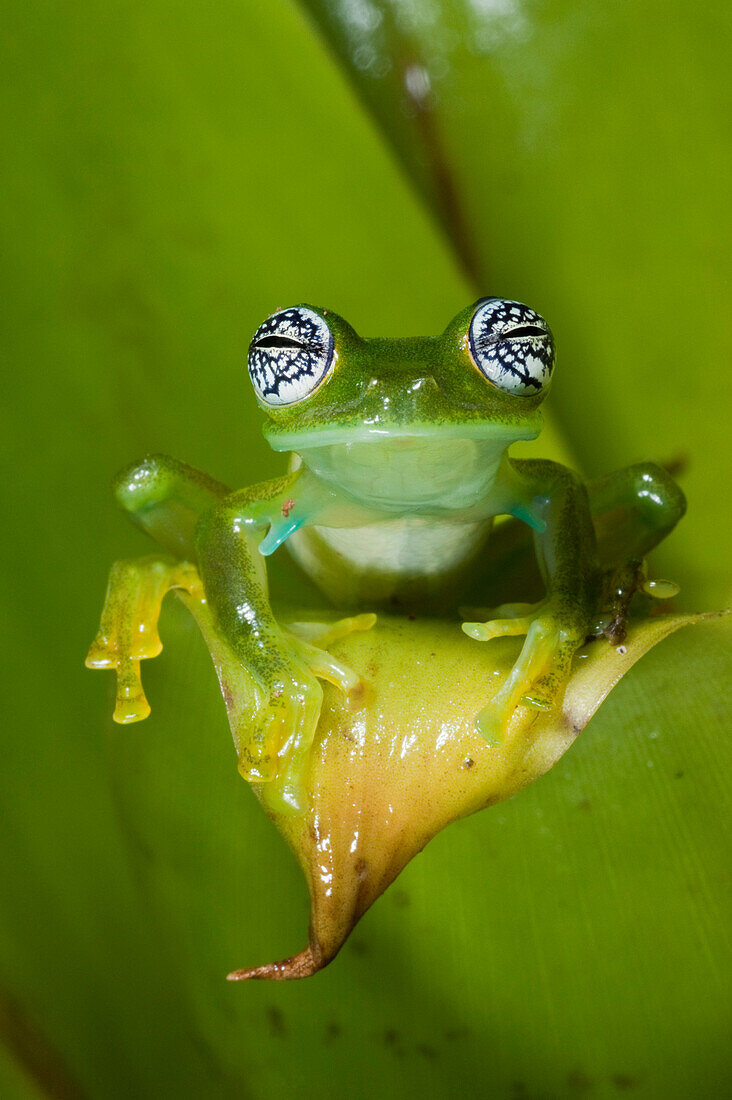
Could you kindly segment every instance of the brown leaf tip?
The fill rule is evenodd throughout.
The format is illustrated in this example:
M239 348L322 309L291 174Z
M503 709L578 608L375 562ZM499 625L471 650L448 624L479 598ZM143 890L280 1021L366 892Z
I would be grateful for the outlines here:
M260 980L272 980L277 981L292 980L311 976L326 965L327 960L313 951L312 945L308 945L302 952L284 960L251 968L232 971L227 976L227 981Z

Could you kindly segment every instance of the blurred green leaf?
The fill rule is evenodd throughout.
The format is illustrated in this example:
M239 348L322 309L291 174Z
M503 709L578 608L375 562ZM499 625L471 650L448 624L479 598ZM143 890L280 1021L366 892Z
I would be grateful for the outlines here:
M332 304L365 333L434 332L475 293L449 245L301 8L282 0L196 5L154 0L142 7L103 0L96 5L10 5L4 17L3 104L3 344L8 368L2 411L5 611L0 850L0 991L80 1095L99 1097L291 1095L391 1093L533 1095L636 1089L637 1095L710 1095L722 1091L721 798L724 653L712 625L665 643L626 679L557 770L501 810L489 812L443 833L366 919L338 964L308 984L244 989L222 981L232 962L271 958L299 945L308 902L294 861L236 773L224 712L203 645L174 609L167 614L166 652L148 671L153 717L138 727L111 729L111 681L83 669L111 560L150 547L114 510L107 487L114 470L147 451L166 450L228 482L244 485L275 471L241 367L249 334L269 309L296 299ZM719 596L720 477L710 465L725 422L717 378L718 163L717 36L709 9L550 4L521 8L529 32L483 53L461 46L461 6L451 31L433 0L438 35L452 51L436 115L484 282L542 305L560 334L564 365L554 399L578 458L591 473L639 457L691 453L689 517L661 561L699 599ZM0 1063L3 1095L58 1095L10 1043ZM688 308L695 309L691 342L677 335ZM387 88L380 117L403 108Z
M724 306L730 245L727 193L731 168L726 48L731 28L729 5L716 0L698 10L679 0L643 0L629 5L593 0L304 0L468 273L481 293L499 293L535 304L550 320L558 340L560 361L549 404L579 465L593 476L644 458L681 464L690 507L687 519L655 556L657 567L681 580L685 605L694 609L732 601L729 563L718 548L732 537L732 517L720 500L720 487L732 481L728 426L732 405L720 378L730 311Z

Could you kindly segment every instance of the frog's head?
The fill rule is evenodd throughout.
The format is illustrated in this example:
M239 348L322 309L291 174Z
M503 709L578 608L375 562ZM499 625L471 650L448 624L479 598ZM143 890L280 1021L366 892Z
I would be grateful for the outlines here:
M417 466L439 446L443 464L455 449L455 462L464 462L463 454L501 454L512 441L536 438L541 428L540 405L546 394L554 365L554 344L548 324L533 309L514 301L494 297L482 298L456 316L439 337L396 339L360 337L346 321L331 311L300 304L277 312L262 323L252 338L248 360L249 372L258 400L269 417L264 433L273 449L299 452L306 462L337 481L339 462L356 460L360 469L377 468L388 453L392 467L399 461L409 464L405 452L412 452L411 464ZM322 456L329 455L324 470Z

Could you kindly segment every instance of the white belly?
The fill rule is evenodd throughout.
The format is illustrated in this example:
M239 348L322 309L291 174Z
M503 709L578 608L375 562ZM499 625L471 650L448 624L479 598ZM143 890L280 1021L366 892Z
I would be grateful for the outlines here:
M474 523L464 523L411 516L373 523L363 527L337 528L315 527L302 529L291 536L287 544L293 556L312 579L334 602L344 605L364 605L388 602L396 597L410 603L435 597L443 589L452 585L464 566L472 560L487 538L491 525L490 519Z

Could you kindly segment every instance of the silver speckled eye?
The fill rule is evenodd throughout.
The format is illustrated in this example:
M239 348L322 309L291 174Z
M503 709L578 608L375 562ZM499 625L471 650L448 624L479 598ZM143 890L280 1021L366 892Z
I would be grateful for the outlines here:
M324 379L334 360L334 344L332 335L325 321L311 309L299 306L277 312L259 326L250 344L248 356L248 367L251 380L260 399L268 405L281 406L296 403L309 396Z
M516 395L537 395L548 386L554 364L554 346L552 334L545 320L532 309L518 302L497 298L488 298L479 302L471 322L469 333L470 352L475 365L497 387Z

